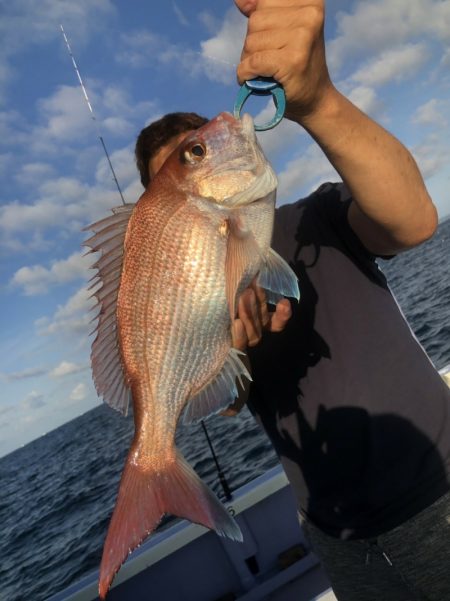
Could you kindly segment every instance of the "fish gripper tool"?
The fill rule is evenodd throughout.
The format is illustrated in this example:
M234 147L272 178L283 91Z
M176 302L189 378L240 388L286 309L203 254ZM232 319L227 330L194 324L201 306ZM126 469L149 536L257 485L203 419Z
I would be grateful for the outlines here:
M286 107L286 99L284 89L277 81L270 77L259 77L245 81L241 87L237 95L234 107L234 118L240 118L242 108L250 95L265 96L271 95L273 99L276 111L272 119L266 123L260 125L255 123L254 127L256 131L266 131L276 126L282 119L284 115Z

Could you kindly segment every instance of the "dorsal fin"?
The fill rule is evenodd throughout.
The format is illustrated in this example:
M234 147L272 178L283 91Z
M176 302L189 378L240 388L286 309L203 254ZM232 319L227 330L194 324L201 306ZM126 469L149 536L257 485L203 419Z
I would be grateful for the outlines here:
M100 256L93 266L97 271L92 280L91 289L95 289L92 295L96 297L97 302L93 309L98 309L96 331L96 336L91 348L91 360L94 383L99 396L112 407L126 415L128 410L129 400L129 390L126 383L120 355L116 316L117 301L123 263L124 241L128 223L135 204L128 204L112 209L112 215L84 228L94 232L93 236L86 240L83 245L92 249L88 252L99 252Z

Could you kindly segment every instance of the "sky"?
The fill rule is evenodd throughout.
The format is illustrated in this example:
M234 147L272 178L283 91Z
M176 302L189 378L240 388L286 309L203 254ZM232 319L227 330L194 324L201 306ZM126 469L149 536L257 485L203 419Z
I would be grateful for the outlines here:
M153 3L142 0L18 0L0 3L0 292L2 307L0 320L0 457L100 404L92 383L89 362L92 301L87 290L92 257L82 255L83 228L122 203L98 139L103 136L126 202L136 202L142 191L133 159L134 140L143 126L169 111L195 111L210 118L224 110L231 111L238 88L235 73L247 25L231 0L182 0ZM450 0L344 0L328 2L326 28L327 57L332 79L341 92L400 139L415 156L442 219L450 215ZM299 126L285 120L272 131L259 134L260 141L279 178L278 203L283 204L304 196L323 182L339 179L319 148ZM61 33L60 24L64 27L93 107L95 120L91 117ZM262 99L245 105L262 122L272 109Z

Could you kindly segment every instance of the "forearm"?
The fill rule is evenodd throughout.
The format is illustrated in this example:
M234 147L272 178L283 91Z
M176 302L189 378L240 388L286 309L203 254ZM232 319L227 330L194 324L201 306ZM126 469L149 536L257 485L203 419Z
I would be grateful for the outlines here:
M326 63L324 36L324 0L292 0L284 6L277 0L235 0L237 5L249 18L248 29L240 64L237 70L238 79L242 82L258 75L273 77L283 85L287 102L286 116L302 125L316 140L351 191L354 200L349 209L350 225L368 249L377 254L394 253L417 244L428 238L435 229L437 221L436 213L419 171L411 155L401 143L360 111L336 90L330 80Z
M421 175L411 154L398 140L363 113L331 86L314 112L304 116L289 115L304 127L321 147L350 190L356 204L350 217L351 223L371 251L378 253L395 252L416 245L429 237L435 229L437 220L435 208L427 192Z

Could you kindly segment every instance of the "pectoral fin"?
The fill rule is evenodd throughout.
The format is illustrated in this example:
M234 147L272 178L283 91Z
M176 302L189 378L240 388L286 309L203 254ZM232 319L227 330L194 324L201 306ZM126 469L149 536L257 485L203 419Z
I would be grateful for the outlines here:
M251 231L243 228L240 218L237 216L228 220L229 232L227 245L226 262L225 268L226 274L226 295L230 313L232 321L236 316L237 310L237 301L241 293L248 287L256 272L258 267L262 260L261 252L257 243Z
M284 297L290 297L300 301L300 293L297 276L285 260L272 249L269 249L262 266L257 281L257 285L266 290L267 301L274 304Z

